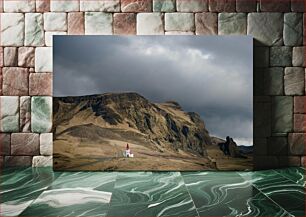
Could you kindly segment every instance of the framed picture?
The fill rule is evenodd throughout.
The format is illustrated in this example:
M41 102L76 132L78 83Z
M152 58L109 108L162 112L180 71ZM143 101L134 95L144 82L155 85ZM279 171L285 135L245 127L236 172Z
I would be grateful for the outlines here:
M143 171L188 171L211 170L251 170L253 165L253 38L248 36L54 36L54 97L53 101L54 161L54 169L61 170Z

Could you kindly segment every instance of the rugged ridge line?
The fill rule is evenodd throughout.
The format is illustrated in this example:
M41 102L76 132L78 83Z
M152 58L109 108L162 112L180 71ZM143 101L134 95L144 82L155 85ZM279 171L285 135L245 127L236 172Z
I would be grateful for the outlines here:
M145 138L157 147L161 147L175 151L183 150L201 156L207 156L206 146L212 144L208 131L205 127L204 122L198 114L193 112L185 112L177 102L171 101L163 103L155 103L151 102L144 97L137 93L131 92L125 93L111 93L83 96L54 97L53 101L54 109L54 131L56 136L64 132L68 132L70 128L91 123L98 127L104 128L125 130L125 131L137 133Z

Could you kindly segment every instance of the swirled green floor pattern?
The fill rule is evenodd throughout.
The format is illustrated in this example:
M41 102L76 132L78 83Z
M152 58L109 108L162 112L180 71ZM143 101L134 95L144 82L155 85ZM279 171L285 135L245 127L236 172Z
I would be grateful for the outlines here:
M266 216L305 216L305 169L298 167L284 169L249 172L55 172L50 168L5 169L1 172L0 199L0 216L138 216Z

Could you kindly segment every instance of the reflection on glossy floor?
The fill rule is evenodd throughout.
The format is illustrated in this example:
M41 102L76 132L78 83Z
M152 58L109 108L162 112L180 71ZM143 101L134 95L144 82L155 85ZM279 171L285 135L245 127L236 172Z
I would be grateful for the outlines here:
M53 172L51 168L44 168L36 169L29 168L14 170L4 170L1 174L0 216L126 216L305 216L305 170L301 168L291 168L279 170L272 170L253 172L131 172Z

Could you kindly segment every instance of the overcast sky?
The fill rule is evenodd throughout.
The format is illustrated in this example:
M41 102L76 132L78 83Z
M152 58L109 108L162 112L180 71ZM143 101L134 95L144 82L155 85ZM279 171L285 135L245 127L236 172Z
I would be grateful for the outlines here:
M137 92L153 102L162 102L170 100L177 101L185 111L191 111L199 113L204 121L210 134L223 138L229 135L240 145L253 145L253 39L249 36L54 36L54 96L70 96L96 94L108 92L115 92L130 91Z

